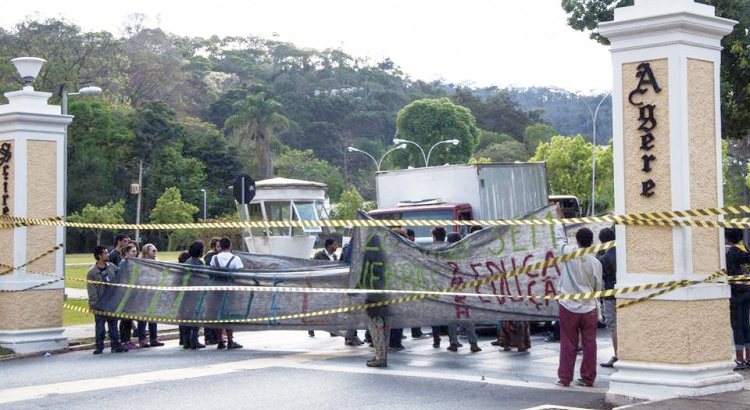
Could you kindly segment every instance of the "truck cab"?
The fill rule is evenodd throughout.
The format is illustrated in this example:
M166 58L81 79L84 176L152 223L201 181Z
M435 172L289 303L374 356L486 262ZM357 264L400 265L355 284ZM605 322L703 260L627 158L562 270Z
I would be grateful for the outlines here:
M427 200L409 201L405 201L399 202L395 208L379 209L371 211L368 213L373 219L390 220L473 220L472 206L467 203L449 203L441 199L425 199ZM424 245L433 243L431 232L434 225L427 226L412 226L407 227L414 230L416 243ZM468 233L468 226L444 226L447 232L457 232L464 236Z

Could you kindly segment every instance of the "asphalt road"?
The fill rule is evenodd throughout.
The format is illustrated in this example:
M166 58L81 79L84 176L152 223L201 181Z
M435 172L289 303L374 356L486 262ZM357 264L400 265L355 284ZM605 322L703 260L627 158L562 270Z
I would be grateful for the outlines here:
M513 409L550 408L555 405L565 408L608 409L604 396L612 370L600 368L595 388L574 387L564 388L555 386L558 351L558 343L545 343L541 336L532 336L532 349L525 353L501 351L489 343L494 339L487 337L480 338L481 353L469 353L468 342L456 353L447 351L447 336L441 349L433 349L431 339L404 341L405 350L389 352L389 368L375 369L365 367L365 361L373 355L371 347L345 347L342 339L320 331L313 339L303 331L236 332L236 339L246 347L239 350L218 350L213 347L197 351L183 350L174 339L163 347L142 349L120 354L92 355L90 350L21 359L0 363L0 409L101 409L109 406L164 409L221 408L225 409L392 408L410 408L448 409L471 408ZM611 344L605 331L600 331L598 341L600 362L611 356Z

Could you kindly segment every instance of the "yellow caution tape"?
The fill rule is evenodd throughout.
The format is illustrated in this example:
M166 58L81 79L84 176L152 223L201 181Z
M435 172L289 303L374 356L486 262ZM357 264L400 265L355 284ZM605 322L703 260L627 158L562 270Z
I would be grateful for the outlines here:
M335 227L360 226L372 227L454 225L469 226L514 226L547 225L559 222L567 224L612 222L616 224L633 225L724 227L750 228L750 219L746 218L729 220L724 222L687 220L681 219L675 220L670 218L710 217L728 214L737 214L750 212L750 206L740 206L736 207L714 208L680 211L669 211L623 215L611 215L575 218L556 219L504 220L464 220L460 221L448 220L329 220L307 221L249 221L158 224L113 224L69 222L60 217L37 219L8 216L0 216L9 223L0 224L0 229L34 225L63 226L71 228L83 228L125 230L169 230L190 229L249 228Z

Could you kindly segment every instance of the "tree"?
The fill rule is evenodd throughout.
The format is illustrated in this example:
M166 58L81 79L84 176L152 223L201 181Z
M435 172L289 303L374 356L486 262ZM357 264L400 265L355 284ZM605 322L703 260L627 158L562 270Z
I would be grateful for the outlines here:
M334 208L331 215L332 219L343 220L353 220L357 218L357 210L366 210L365 202L355 187L350 188L352 189L347 190L342 193L338 202Z
M750 130L750 38L747 34L750 24L750 0L699 0L697 2L714 6L718 16L739 21L730 34L722 39L721 69L722 121L722 130L727 138L745 138ZM614 20L614 8L634 5L633 0L562 0L562 7L568 15L568 24L577 31L590 31L590 37L605 45L610 42L596 32L599 22Z
M588 143L580 135L575 137L554 136L549 143L542 143L538 146L535 155L528 161L545 161L551 195L573 195L579 198L580 203L590 203L592 164L592 144Z
M165 190L164 194L157 199L156 204L149 215L150 222L155 224L172 223L185 223L194 222L193 215L199 211L198 207L192 204L182 201L180 190L175 187L170 187ZM167 249L170 250L176 249L172 246L177 242L182 245L188 245L194 236L195 232L188 230L181 230L177 231L168 231L168 244Z
M0 30L0 55L4 56L5 61L15 57L26 56L41 57L48 61L43 66L34 84L36 89L56 92L60 85L66 85L68 90L77 90L82 86L95 85L107 90L117 89L124 81L124 77L118 68L126 62L122 55L122 44L109 33L103 32L82 32L80 27L61 19L48 19L37 21L29 19L15 25L10 31ZM2 86L5 90L17 89L18 74L11 64L3 64L0 70Z
M124 199L121 199L114 203L111 200L104 205L99 207L92 204L87 204L81 212L75 212L67 217L68 222L87 223L116 224L120 224L124 223ZM100 246L103 229L96 227L96 244Z
M240 147L248 143L248 139L255 142L255 152L258 165L258 180L267 179L273 177L272 161L270 147L271 139L275 130L279 130L289 126L289 121L281 112L283 107L279 102L267 96L265 92L260 92L248 96L244 99L233 104L233 114L225 121L225 128L231 128Z
M315 158L312 150L298 151L300 150L289 149L278 157L274 166L274 175L281 177L306 180L326 183L328 187L327 192L328 196L333 200L337 200L342 193L344 181L342 176L338 169L330 165L328 162Z
M456 163L466 163L473 153L480 140L480 131L477 127L475 119L469 109L452 103L446 98L439 99L423 99L412 102L399 111L397 118L397 125L396 138L410 140L420 145L427 154L431 147L440 142L451 139L457 139L461 142L455 146L451 144L442 144L434 149L430 160L431 164ZM407 149L394 152L392 162L406 164L423 164L424 160L421 156L421 152L409 143Z
M541 123L538 123L527 126L524 132L524 145L529 155L533 155L535 153L537 146L541 143L550 141L555 134L554 128L549 125Z
M493 144L483 149L476 152L474 156L477 158L487 158L491 160L491 162L525 162L529 157L526 151L524 144L514 140L504 142Z

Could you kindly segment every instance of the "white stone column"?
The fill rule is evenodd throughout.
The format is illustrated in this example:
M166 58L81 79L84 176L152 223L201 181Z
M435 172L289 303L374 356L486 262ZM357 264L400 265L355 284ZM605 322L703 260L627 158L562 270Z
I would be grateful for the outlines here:
M0 196L0 214L28 218L47 218L65 215L64 192L64 147L66 127L73 117L61 115L61 108L47 103L52 94L34 91L30 85L21 90L4 94L10 103L0 106ZM63 335L62 321L64 249L60 249L33 262L28 263L64 242L63 227L31 226L12 229L0 229L0 265L0 269L0 300L0 346L22 353L48 351L68 347L67 340Z
M599 24L599 33L610 40L614 73L613 110L616 213L620 214L719 207L723 205L719 82L721 38L730 32L736 22L715 16L714 8L688 0L635 0L634 6L616 9L614 21ZM726 284L713 283L691 286L618 310L618 353L617 372L612 376L607 397L613 403L623 403L636 399L658 399L682 396L695 396L743 389L743 377L733 372L732 339L728 307L729 289ZM618 287L675 280L700 280L721 269L724 264L723 232L718 229L671 227L632 227L617 226ZM652 292L618 296L618 305Z

